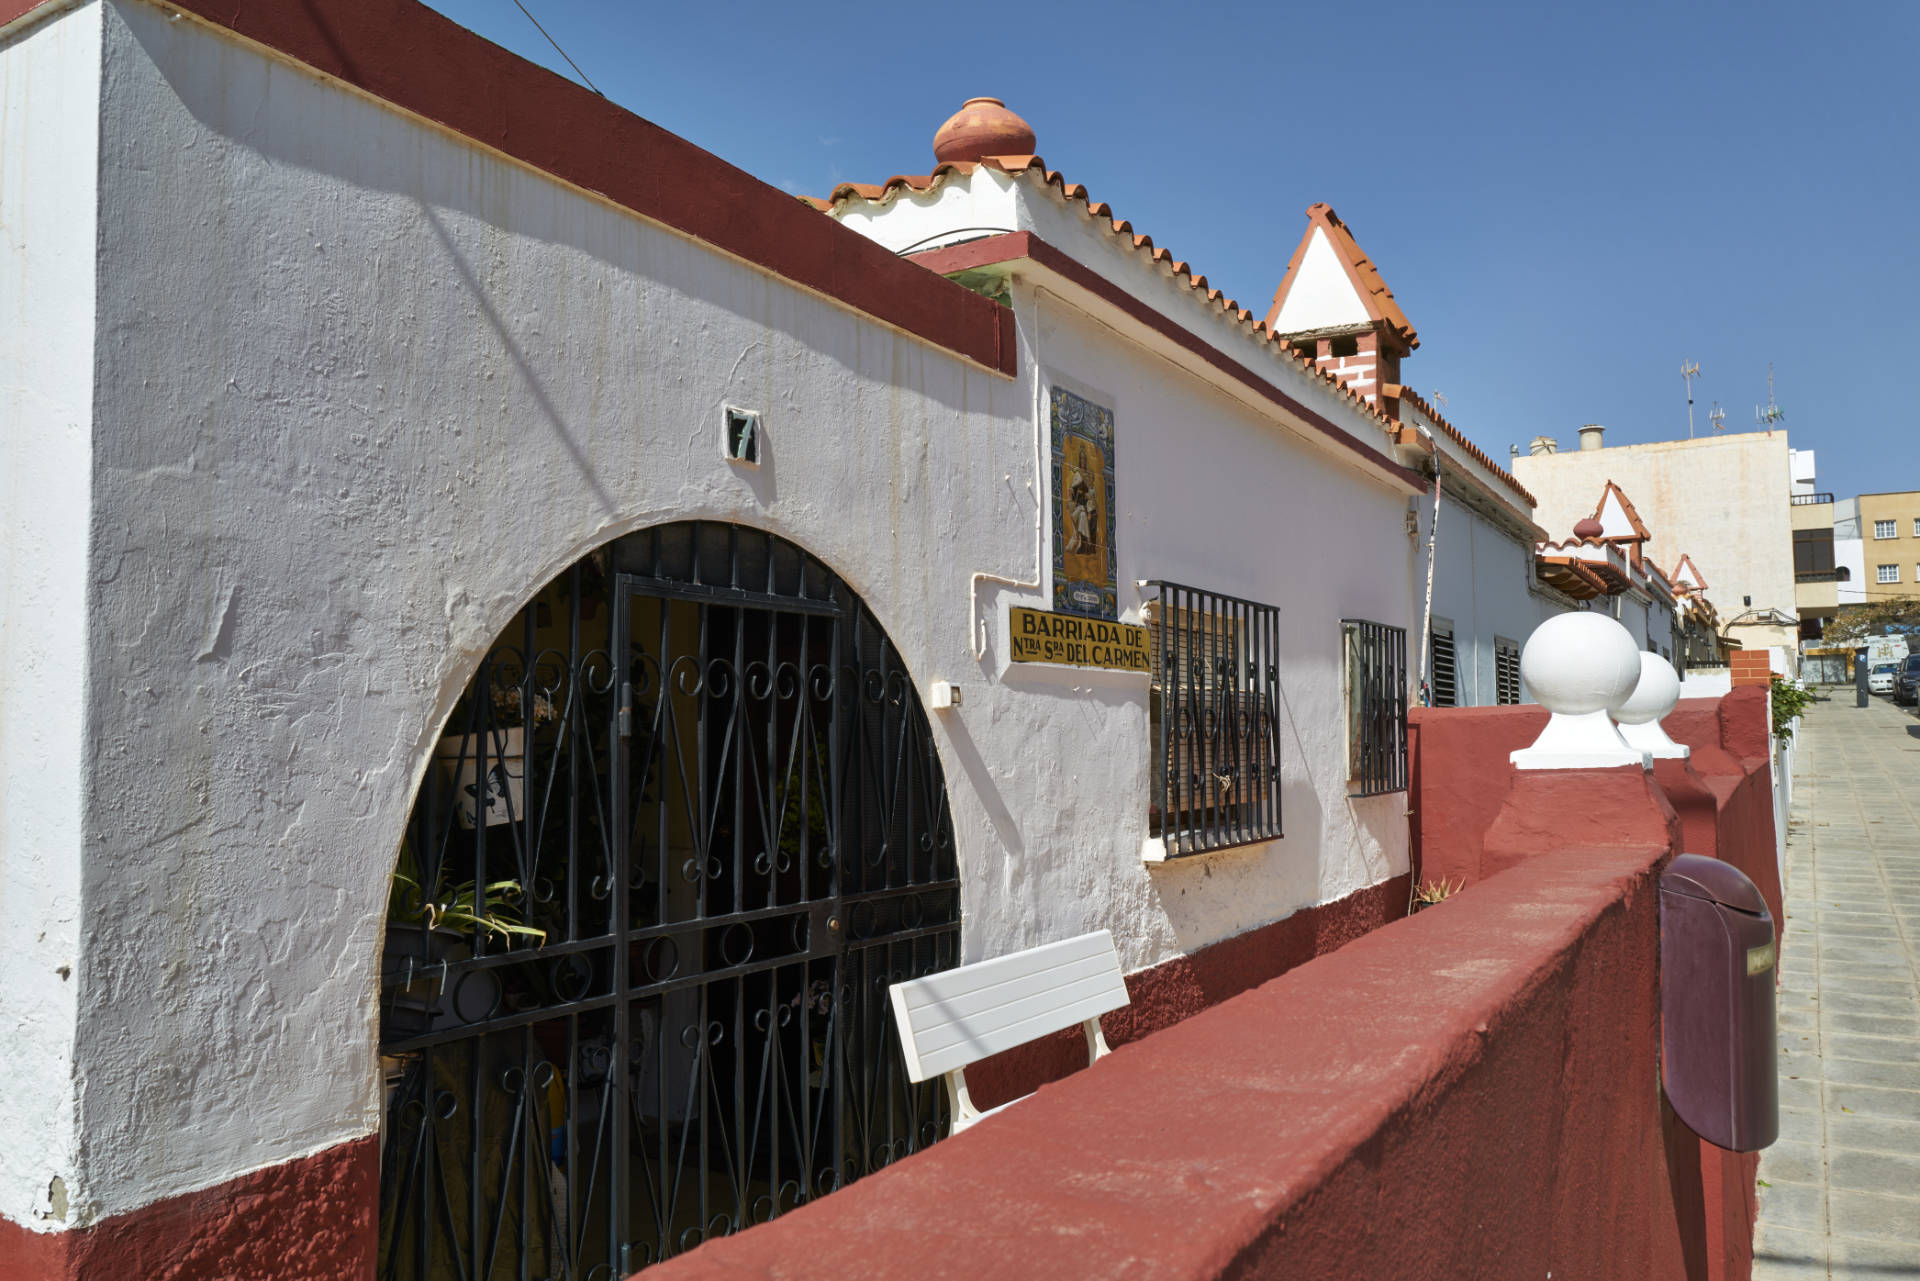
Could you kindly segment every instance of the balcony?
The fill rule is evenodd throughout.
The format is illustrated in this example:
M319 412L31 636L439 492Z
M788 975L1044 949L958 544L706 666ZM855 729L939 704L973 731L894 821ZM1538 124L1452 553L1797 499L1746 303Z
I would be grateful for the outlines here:
M1790 495L1790 503L1794 506L1805 506L1821 504L1832 504L1834 500L1834 494L1830 492L1819 492L1817 493L1799 493Z
M1838 583L1850 581L1850 571L1845 566L1825 569L1796 570L1794 598L1797 611L1803 619L1811 617L1831 617L1838 611Z

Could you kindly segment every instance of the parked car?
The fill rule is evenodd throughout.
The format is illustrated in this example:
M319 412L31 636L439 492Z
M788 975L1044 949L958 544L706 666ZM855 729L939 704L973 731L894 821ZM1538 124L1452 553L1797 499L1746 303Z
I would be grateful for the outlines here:
M1920 654L1910 654L1898 668L1894 679L1893 700L1898 705L1920 704Z
M1875 694L1893 694L1895 681L1896 665L1892 663L1883 663L1872 666L1869 675L1869 691Z

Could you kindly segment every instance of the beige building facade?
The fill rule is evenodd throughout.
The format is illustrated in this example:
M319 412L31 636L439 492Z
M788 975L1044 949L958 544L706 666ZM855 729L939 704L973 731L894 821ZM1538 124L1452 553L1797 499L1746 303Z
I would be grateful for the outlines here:
M1863 563L1861 595L1865 602L1920 595L1920 490L1859 495L1858 500Z
M1722 634L1747 649L1778 647L1791 655L1798 647L1800 616L1796 598L1791 493L1795 490L1786 431L1737 433L1697 439L1605 447L1600 427L1582 430L1579 447L1562 451L1551 438L1538 438L1531 454L1514 459L1513 473L1538 500L1536 521L1549 528L1565 527L1589 515L1610 480L1627 494L1651 532L1642 553L1671 577L1683 553L1690 558L1721 621Z

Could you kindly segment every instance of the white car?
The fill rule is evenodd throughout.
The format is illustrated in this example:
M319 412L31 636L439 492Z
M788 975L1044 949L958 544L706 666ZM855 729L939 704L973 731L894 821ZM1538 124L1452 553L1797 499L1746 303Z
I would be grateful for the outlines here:
M1894 690L1894 681L1897 669L1896 664L1884 663L1872 667L1869 674L1869 689L1872 694L1891 694Z

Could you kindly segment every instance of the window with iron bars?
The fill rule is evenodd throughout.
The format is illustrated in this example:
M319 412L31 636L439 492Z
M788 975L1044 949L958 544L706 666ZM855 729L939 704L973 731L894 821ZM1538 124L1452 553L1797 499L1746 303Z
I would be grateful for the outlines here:
M1520 649L1516 643L1505 639L1495 638L1495 679L1496 703L1500 705L1513 705L1521 702Z
M1153 650L1149 716L1152 745L1152 791L1149 816L1150 834L1161 839L1170 857L1279 838L1282 834L1278 716L1278 607L1157 580L1143 585L1153 593L1145 612Z
M1432 624L1429 687L1429 705L1439 707L1452 707L1458 704L1458 686L1455 641L1451 623L1436 621Z
M1363 620L1343 620L1349 787L1350 795L1367 796L1407 789L1407 681L1405 629Z

